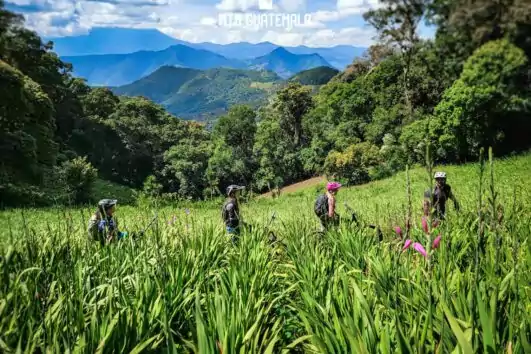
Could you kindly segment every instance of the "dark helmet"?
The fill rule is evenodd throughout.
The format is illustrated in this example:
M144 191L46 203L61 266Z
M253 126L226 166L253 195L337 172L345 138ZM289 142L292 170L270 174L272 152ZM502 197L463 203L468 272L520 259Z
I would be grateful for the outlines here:
M118 201L115 199L103 199L98 202L99 209L107 210L113 206L117 204Z
M243 186L233 185L231 185L226 188L227 195L229 195L234 192L242 190L246 187Z

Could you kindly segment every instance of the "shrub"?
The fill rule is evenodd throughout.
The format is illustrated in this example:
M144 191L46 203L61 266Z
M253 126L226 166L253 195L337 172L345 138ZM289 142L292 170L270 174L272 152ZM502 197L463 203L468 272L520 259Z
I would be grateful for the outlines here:
M74 159L63 163L61 167L61 174L67 190L69 194L71 202L78 204L86 203L91 201L92 193L94 184L97 178L97 170L88 162L86 157L78 157Z
M380 163L380 158L379 149L374 145L367 142L351 145L343 152L334 151L330 152L326 159L324 168L327 176L333 177L349 184L362 184L370 181L370 176L369 171Z

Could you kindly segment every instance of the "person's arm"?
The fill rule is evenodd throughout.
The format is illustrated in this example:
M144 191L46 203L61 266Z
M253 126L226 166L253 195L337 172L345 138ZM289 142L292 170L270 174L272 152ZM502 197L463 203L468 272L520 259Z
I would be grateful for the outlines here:
M332 218L335 216L335 198L330 198L329 196L328 201L328 215L331 219Z

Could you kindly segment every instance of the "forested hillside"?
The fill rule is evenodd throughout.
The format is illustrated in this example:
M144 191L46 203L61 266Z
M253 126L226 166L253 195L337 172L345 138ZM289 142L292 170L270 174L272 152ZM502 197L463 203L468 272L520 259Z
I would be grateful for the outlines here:
M383 8L364 14L380 35L379 42L321 89L316 97L298 83L291 83L281 89L259 110L237 105L218 120L211 133L199 124L182 122L148 99L117 97L108 89L88 87L84 81L71 76L71 67L60 60L49 44L43 43L36 34L24 28L21 18L5 10L0 13L0 40L2 93L0 97L0 199L4 206L22 204L82 203L90 200L95 176L145 191L152 196L168 196L186 199L218 195L228 183L241 183L256 191L262 191L324 173L352 185L387 176L405 168L406 164L423 163L427 145L434 160L443 163L476 161L481 147L492 146L497 157L525 150L531 146L530 84L531 80L531 28L528 21L531 11L524 1L478 2L457 1L401 2L383 1ZM435 40L421 40L417 34L417 27L422 19L437 24Z
M162 105L171 113L185 119L191 119L199 121L211 119L226 113L229 108L236 104L245 104L255 108L267 102L267 98L282 80L275 73L266 71L256 71L219 68L202 71L193 69L164 66L150 75L131 84L111 89L117 94L129 96L141 96L146 97Z
M297 82L303 85L324 85L331 81L340 71L330 67L322 66L323 67L312 68L314 69L305 70L291 77L288 81Z

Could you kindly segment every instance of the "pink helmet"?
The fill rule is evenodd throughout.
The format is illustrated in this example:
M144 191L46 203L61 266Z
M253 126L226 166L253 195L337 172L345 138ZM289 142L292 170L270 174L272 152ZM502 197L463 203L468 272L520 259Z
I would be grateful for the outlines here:
M342 185L340 183L336 182L329 182L327 185L327 190L330 191L335 191L339 189Z

